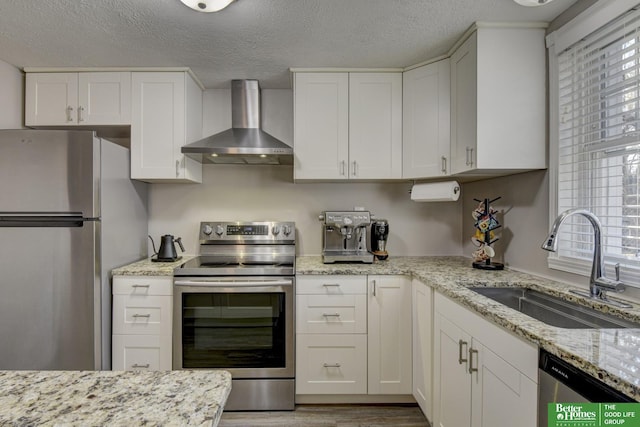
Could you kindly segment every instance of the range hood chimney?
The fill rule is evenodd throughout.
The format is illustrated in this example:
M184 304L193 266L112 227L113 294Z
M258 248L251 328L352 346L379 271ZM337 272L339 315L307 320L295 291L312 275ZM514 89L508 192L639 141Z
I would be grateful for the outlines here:
M257 80L232 80L232 128L184 146L181 150L185 155L203 163L226 164L269 164L273 165L293 163L293 151L291 147L260 129L261 123L260 106L260 88Z

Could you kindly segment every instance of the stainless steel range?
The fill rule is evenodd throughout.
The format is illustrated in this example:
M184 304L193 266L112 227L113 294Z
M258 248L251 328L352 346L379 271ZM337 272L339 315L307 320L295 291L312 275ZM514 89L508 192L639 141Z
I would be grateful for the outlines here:
M294 330L295 268L295 224L291 222L202 222L200 228L200 255L174 270L174 328L173 369L225 369L232 373L233 387L224 410L293 410L295 402Z

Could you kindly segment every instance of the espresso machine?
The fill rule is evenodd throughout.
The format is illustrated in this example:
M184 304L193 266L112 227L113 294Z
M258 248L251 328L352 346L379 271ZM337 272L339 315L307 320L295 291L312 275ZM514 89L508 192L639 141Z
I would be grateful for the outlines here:
M323 224L323 245L322 256L324 264L339 262L353 262L372 263L374 259L373 254L368 251L367 244L367 230L372 221L373 215L367 211L325 211L318 217Z
M386 260L388 257L388 253L386 249L389 231L389 225L387 219L376 219L372 221L371 228L371 251L375 257L379 260Z

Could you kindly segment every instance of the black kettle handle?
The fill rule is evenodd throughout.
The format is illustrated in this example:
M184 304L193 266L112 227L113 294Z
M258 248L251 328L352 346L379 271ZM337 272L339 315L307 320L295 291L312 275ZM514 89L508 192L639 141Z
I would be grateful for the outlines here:
M178 243L179 246L183 253L184 251L185 253L185 249L181 241L181 237L179 237L174 240L174 241Z

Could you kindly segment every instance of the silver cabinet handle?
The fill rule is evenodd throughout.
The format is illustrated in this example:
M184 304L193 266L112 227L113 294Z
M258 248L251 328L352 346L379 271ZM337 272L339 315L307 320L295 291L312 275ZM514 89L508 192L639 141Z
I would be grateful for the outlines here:
M469 350L469 368L468 370L469 374L473 374L473 372L478 372L478 368L477 365L474 369L473 364L473 356L475 353L476 357L476 363L477 361L478 350L471 348Z
M180 160L176 160L176 177L179 177L180 175Z
M321 286L326 287L338 287L341 285L337 283L333 284L324 284Z
M447 158L444 156L441 157L442 166L441 170L443 174L446 174L447 172Z
M340 175L345 176L345 162L344 160L340 162Z
M354 177L357 176L357 162L355 161L353 161L353 174L352 174Z
M475 150L471 147L467 147L466 150L466 165L468 166L472 166L473 164L473 150Z
M467 353L466 352L466 347L468 344L467 342L461 339L459 341L459 361L458 359L459 364L467 363L468 359L464 358L463 359L463 354ZM465 350L463 352L463 346L465 346Z
M377 280L372 280L373 289L372 290L372 294L375 298L377 289L376 281Z
M322 316L325 317L340 317L340 314L338 313L323 313Z
M132 365L132 368L148 368L150 367L150 363L149 365L148 363L143 365L141 364L137 364L137 363Z
M78 108L78 122L82 122L84 121L83 116L84 107L80 106Z
M72 106L68 106L66 109L67 117L67 122L72 122L73 120L72 114L73 112L73 108Z
M135 318L150 318L151 316L151 314L133 314L132 317Z
M147 288L147 289L151 286L149 285L143 285L135 284L131 286L134 288Z
M323 363L323 367L328 368L340 368L341 366L341 364L339 363Z

